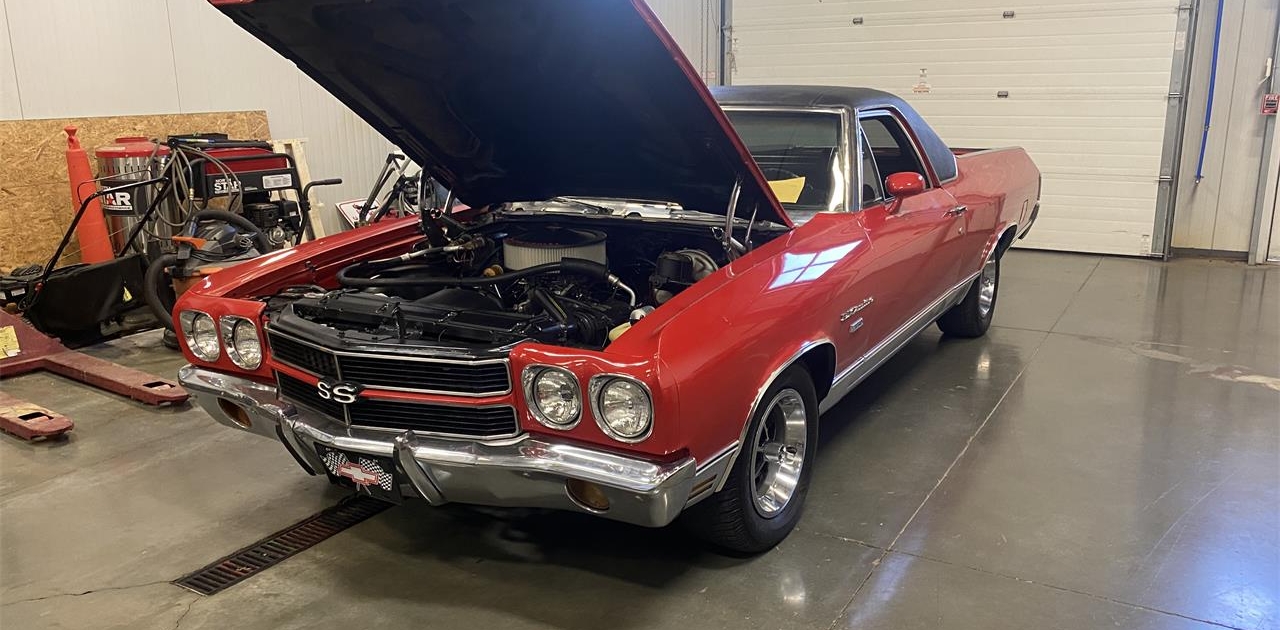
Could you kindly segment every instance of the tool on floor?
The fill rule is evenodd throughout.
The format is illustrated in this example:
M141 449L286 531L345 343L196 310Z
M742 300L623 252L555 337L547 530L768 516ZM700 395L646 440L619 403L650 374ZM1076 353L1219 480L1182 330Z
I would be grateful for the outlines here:
M174 382L102 359L68 349L56 340L41 333L18 317L0 310L0 379L16 376L39 370L44 370L151 405L164 405L182 403L188 399L188 393ZM30 411L14 414L0 413L0 429L30 439L23 435L41 427L47 431L61 426L56 420L60 418L68 424L60 432L70 430L70 421L57 414L48 412L49 420L23 419ZM7 403L0 401L0 411L5 411Z

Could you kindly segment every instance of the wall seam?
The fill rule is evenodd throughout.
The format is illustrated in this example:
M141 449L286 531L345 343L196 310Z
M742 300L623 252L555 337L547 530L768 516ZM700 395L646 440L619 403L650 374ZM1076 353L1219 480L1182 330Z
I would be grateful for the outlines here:
M176 55L176 48L174 40L174 29L172 21L172 16L167 0L163 3L166 16L166 22L168 29L168 38L170 45L170 52L175 83L174 84L175 93L179 113L187 113L183 105L181 89L181 81L178 75L178 65Z
M14 86L18 101L18 120L25 120L25 111L22 98L21 81L18 75L16 59L16 52L13 45L13 39L10 21L8 11L7 0L0 0L5 9L5 28L10 47L10 63L14 73Z

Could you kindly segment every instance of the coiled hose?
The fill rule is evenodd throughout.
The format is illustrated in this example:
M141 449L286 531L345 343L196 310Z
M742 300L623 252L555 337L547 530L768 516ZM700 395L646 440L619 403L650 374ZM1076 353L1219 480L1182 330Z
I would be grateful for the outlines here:
M177 254L164 254L154 259L147 268L144 276L143 297L153 314L164 327L173 330L175 327L172 314L172 310L177 300L167 270L179 263ZM194 213L187 224L189 234L195 232L199 223L211 221L220 221L235 227L238 231L252 236L259 253L265 253L272 250L270 241L260 228L240 215L226 211L213 209L206 209Z

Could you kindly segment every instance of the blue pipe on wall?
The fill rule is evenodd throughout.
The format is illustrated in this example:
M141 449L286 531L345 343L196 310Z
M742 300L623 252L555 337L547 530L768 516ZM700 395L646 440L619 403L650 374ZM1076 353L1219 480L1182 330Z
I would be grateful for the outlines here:
M1218 0L1214 39L1206 107L1202 137L1197 166L1195 182L1199 183L1203 178L1203 171L1211 120L1216 84L1216 78L1219 55L1220 39L1222 28L1224 4L1227 0Z

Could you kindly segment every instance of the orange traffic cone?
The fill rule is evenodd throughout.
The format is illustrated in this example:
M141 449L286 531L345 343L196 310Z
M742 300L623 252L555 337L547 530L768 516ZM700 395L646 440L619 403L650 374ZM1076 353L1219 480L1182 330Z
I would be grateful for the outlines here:
M89 203L75 230L80 247L82 263L94 263L111 260L114 256L103 212L100 204L96 198ZM85 198L97 191L93 178L86 151L82 148L76 135L77 129L74 125L63 128L67 134L67 144L66 157L73 204L72 208L73 216L79 209Z

